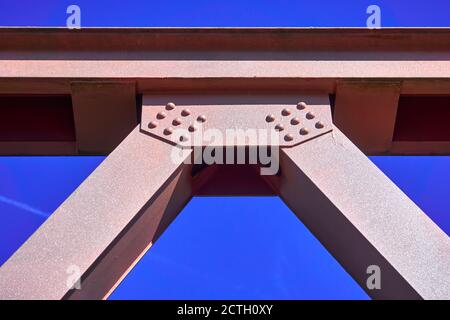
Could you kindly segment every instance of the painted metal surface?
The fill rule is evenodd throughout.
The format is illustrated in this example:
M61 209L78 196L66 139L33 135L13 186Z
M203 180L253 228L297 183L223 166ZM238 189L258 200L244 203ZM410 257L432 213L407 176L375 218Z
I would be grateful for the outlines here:
M296 104L290 104L277 105L273 104L233 105L177 105L171 101L164 105L152 105L146 104L143 108L141 129L151 135L167 142L184 148L208 146L213 147L276 146L286 147L294 146L331 131L332 127L332 122L328 98L323 96L313 98L313 104L300 101ZM216 139L213 135L219 135L225 139ZM307 101L312 101L309 96Z
M124 141L51 216L0 269L0 299L60 299L64 298L101 299L106 297L132 266L145 252L158 237L178 212L190 198L190 167L169 161L172 146L151 138L141 133L137 127ZM81 279L81 290L71 290L71 280L76 280L78 272ZM190 151L186 151L186 157L190 156Z
M294 148L282 148L280 159L282 174L278 182L280 196L299 218L336 258L370 296L377 299L450 299L450 238L363 154L349 139L336 128L332 132ZM368 277L367 268L372 265L380 266L381 272L381 290L368 290L366 283Z
M362 93L389 104L389 119L384 121L387 126L392 126L394 111L392 94L376 84L385 81L398 83L399 95L450 95L450 29L324 29L267 28L257 29L235 28L168 28L132 29L85 28L75 31L62 28L0 28L2 43L0 47L0 94L14 95L35 94L73 94L74 110L77 120L77 141L62 148L56 143L51 144L40 141L25 141L17 145L0 141L0 154L107 154L120 140L107 137L123 136L123 128L128 126L121 122L121 113L131 122L130 116L136 113L136 107L130 102L123 103L128 107L117 108L117 112L105 112L105 106L119 100L106 98L102 104L91 103L91 99L78 99L74 89L80 81L87 86L108 86L109 82L124 83L135 88L135 94L170 92L174 93L189 92L198 96L208 93L229 94L244 93L256 96L294 94L301 92L318 92L337 96L337 126L350 135L361 149L369 154L450 154L448 141L388 141L389 134L386 130L381 141L374 124L373 117L360 117L357 121L346 117L362 110L357 107L361 102ZM92 141L80 132L96 132L97 128L91 120L93 114L104 116L106 130L102 131ZM356 95L346 94L340 84L350 80L365 83ZM132 98L132 91L127 95L111 90L102 96ZM377 104L372 100L367 109L375 109ZM378 118L379 112L369 111Z
M181 148L169 140L136 128L102 164L0 269L0 299L101 299L107 297L133 266L153 244L195 192L205 193L205 187L215 174L218 166L207 167L196 174L187 160L192 160L193 147ZM275 191L364 289L375 299L450 299L450 238L440 229L336 128L304 143L280 146L279 174L252 181L258 183L267 182L270 189ZM254 112L253 108L240 105L231 115L226 112L234 107L223 105L206 105L190 105L191 112L184 117L209 113L202 121L221 115L216 122L220 128L267 124L263 113ZM382 271L381 289L371 291L367 286L367 267L377 265ZM183 113L187 107L169 104L143 111L144 124L162 110ZM80 272L81 290L72 290L68 284L74 265ZM242 120L237 112L248 108L253 112L243 112L253 121ZM274 105L271 113L283 112L287 107ZM162 97L145 97L144 102L161 101ZM182 150L182 157L172 157L173 149ZM322 112L331 120L330 106ZM221 147L243 147L237 143ZM317 96L318 101L324 101L327 96ZM225 189L233 188L229 183Z
M367 267L376 263L383 271L382 290L368 292L373 298L450 298L450 240L430 219L387 178L336 128L332 130L328 94L336 94L336 121L341 130L348 132L364 151L378 153L449 154L449 141L392 141L395 119L395 100L402 94L431 94L450 95L450 29L345 30L341 29L257 29L84 29L79 32L50 29L0 29L3 38L0 50L0 94L74 94L77 141L70 144L36 141L0 142L0 154L76 154L79 150L108 152L136 113L133 96L144 92L142 122L48 220L0 269L0 299L100 299L106 297L159 236L194 193L210 194L206 188L214 177L221 177L215 167L206 167L195 176L192 166L183 162L192 157L191 144L186 145L182 157L175 162L170 153L181 144L164 133L171 126L189 127L197 123L224 133L227 129L270 129L283 124L279 175L264 177L270 188L261 188L259 192L278 194L361 285L366 290ZM112 97L119 97L129 106L116 112L95 104L94 92L76 97L79 81L85 86L102 86L103 94L112 105L116 103ZM82 290L72 290L67 284L74 266L80 271ZM94 141L89 141L89 132L96 132L97 116L106 120L106 130ZM315 123L309 141L301 135L302 123ZM301 99L313 107L314 118L308 119L308 111L296 108ZM107 84L124 82L128 88L126 92L113 92L118 86ZM339 84L350 81L359 81L358 86L344 89ZM231 142L223 147L260 146L246 143ZM372 116L368 116L359 105L366 102ZM384 111L376 110L378 96ZM316 128L318 116L324 128ZM204 146L209 142L202 140L196 146ZM386 81L396 86L379 86ZM165 116L158 120L158 112L165 112ZM221 191L231 189L228 182ZM387 116L382 126L376 125ZM258 185L262 178L252 180Z

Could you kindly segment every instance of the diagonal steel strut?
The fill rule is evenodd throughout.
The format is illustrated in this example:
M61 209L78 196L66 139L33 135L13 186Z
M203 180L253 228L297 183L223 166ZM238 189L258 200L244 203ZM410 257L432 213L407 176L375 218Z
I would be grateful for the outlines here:
M177 163L168 160L172 147L155 139L151 139L136 128L22 246L0 269L0 299L101 299L107 297L131 268L161 234L174 217L191 198L190 167L181 162ZM70 290L72 283L68 281L78 272L81 279L81 290ZM190 151L186 150L185 157L190 156Z
M268 104L211 105L203 101L198 105L186 102L181 108L174 104L161 105L160 98L144 98L141 128L136 128L94 172L0 269L0 299L99 299L107 297L121 280L158 237L193 195L192 166L188 160L192 160L195 149L209 147L230 148L261 147L251 140L212 142L194 136L202 129L214 129L225 134L227 129L253 129L276 130L280 141L265 143L279 149L280 174L264 177L286 203L363 288L374 298L385 299L407 298L450 299L450 238L441 230L343 135L332 123L328 98L324 96L310 96L311 105L282 103ZM377 265L381 271L381 288L371 290L366 285L368 266ZM78 270L82 289L71 289L68 280L74 270ZM179 128L185 129L179 136L174 133ZM174 148L182 154L173 158Z

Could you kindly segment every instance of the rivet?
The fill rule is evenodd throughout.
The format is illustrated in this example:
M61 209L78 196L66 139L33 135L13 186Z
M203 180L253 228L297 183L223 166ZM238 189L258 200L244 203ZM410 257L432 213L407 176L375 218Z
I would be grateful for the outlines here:
M173 125L177 126L181 124L182 122L180 118L175 118L172 122Z
M204 115L200 115L199 117L198 115L197 121L200 122L205 122L206 120L206 116Z
M278 124L275 126L275 130L278 131L283 131L284 130L284 126L282 124Z
M291 111L289 109L285 108L282 110L282 114L283 116L287 116L291 114Z
M325 127L323 126L325 126L323 122L319 121L315 124L315 126L317 129L321 129Z
M285 141L292 141L293 139L293 138L292 134L286 134L284 137Z
M309 132L310 131L306 128L301 128L299 132L301 135L307 135Z
M275 116L272 114L268 115L266 117L266 122L273 122L275 120Z
M164 132L165 135L169 135L173 133L173 128L171 127L169 127L165 129Z
M186 135L181 135L179 138L181 142L184 142L189 140L189 137Z
M159 119L163 119L168 115L164 112L160 112L157 114L157 118Z
M184 109L183 111L182 109L181 115L185 117L190 115L191 113L192 112L188 109Z
M304 110L307 106L308 105L304 102L299 102L297 105L297 109L300 110Z
M300 123L300 119L296 117L291 119L291 124L294 125L298 125Z
M193 132L197 130L197 126L194 125L190 125L188 129L190 132Z
M306 118L310 120L315 118L315 117L314 113L310 112L309 111L306 115Z
M175 104L172 102L170 102L166 104L166 110L170 110L169 111L174 109L175 108Z
M157 127L158 123L157 121L152 121L148 124L148 128L152 129Z

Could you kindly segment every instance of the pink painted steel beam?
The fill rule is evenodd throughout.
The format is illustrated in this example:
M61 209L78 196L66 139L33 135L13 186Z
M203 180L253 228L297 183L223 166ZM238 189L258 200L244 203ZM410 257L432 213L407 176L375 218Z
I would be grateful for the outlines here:
M282 141L270 141L269 146L279 148L280 174L265 177L268 183L354 278L375 299L450 299L450 238L441 230L332 124L330 107L326 95L303 95L311 104L290 104L291 97L285 97L280 101L256 102L255 98L240 97L246 101L229 105L226 100L217 105L211 104L211 96L193 103L192 97L178 96L181 105L169 103L161 96L144 97L141 131L137 127L125 140L49 219L0 269L0 298L98 299L107 297L134 264L159 236L193 194L193 184L198 192L198 180L206 181L212 174L207 172L194 183L191 174L192 166L183 162L195 153L195 148L206 148L212 142L204 136L194 141L195 134L201 128L215 130L224 137L228 129L251 129L275 132ZM381 269L381 288L370 290L366 285L368 267L374 265ZM241 148L267 145L250 140L216 142L218 148ZM80 269L81 290L68 290L68 271L74 266ZM187 130L187 139L177 140L174 127L189 129L194 125L198 130ZM173 157L173 150L182 151L181 157Z
M282 148L280 159L282 174L277 183L281 197L303 222L371 297L378 299L450 299L450 238L391 181L349 140L336 127L331 133L324 135L304 144L291 148ZM370 265L377 265L381 270L381 290L368 290L366 283L368 278L367 269Z
M141 133L137 127L52 215L0 269L0 299L105 299L109 294L158 237L191 197L190 166L168 160L173 147ZM81 290L70 290L70 281L78 272L81 280ZM184 157L189 157L191 151L187 150Z

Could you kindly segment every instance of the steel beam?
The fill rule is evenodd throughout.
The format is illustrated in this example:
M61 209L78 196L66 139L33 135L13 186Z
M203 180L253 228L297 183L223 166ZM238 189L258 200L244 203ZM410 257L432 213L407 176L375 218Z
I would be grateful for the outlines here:
M122 141L137 124L136 90L134 82L112 81L84 81L71 83L71 93L76 132L77 149L79 154L108 154Z
M198 99L188 96L177 96L177 104L168 101L162 96L145 96L142 114L142 122L45 223L0 269L0 299L99 299L107 296L159 236L194 193L199 191L214 174L213 166L192 178L193 167L184 161L197 156L195 151L212 145L218 148L240 148L268 146L278 148L281 157L274 159L280 166L280 170L264 178L277 193L370 296L377 299L450 299L450 238L441 230L342 133L333 125L327 96L317 94L301 96L310 103L292 103L290 98L262 102L253 98L241 97L241 102L225 100L218 104L212 104L213 97ZM230 129L237 131L245 129L275 133L279 140L212 140L198 133L212 130L224 138ZM371 289L366 286L368 266L379 266L381 273L381 288ZM73 290L67 285L74 267L78 268L81 281L81 290ZM173 157L173 150L182 151L182 156ZM179 137L176 132L184 129Z
M278 188L281 197L302 221L371 297L378 299L450 299L450 238L435 224L348 139L335 127L333 132L292 148L282 148L280 158L281 176L275 184ZM367 268L372 265L377 265L381 270L381 289L369 290L366 284L368 277Z
M337 87L333 119L336 126L342 129L343 133L347 136L366 154L386 154L390 149L393 137L401 85L400 81L339 81Z
M168 161L172 146L147 136L136 128L110 155L24 244L0 269L0 299L105 299L130 269L149 248L191 197L191 167L181 162ZM71 290L70 282L79 272L81 290ZM190 156L190 150L185 150L185 158Z

